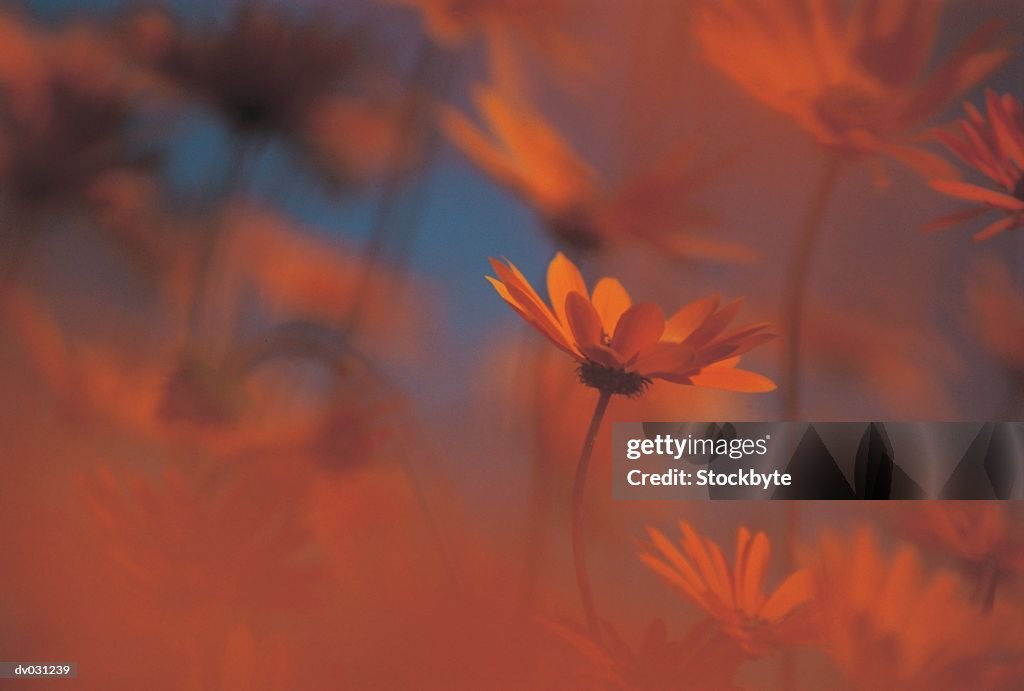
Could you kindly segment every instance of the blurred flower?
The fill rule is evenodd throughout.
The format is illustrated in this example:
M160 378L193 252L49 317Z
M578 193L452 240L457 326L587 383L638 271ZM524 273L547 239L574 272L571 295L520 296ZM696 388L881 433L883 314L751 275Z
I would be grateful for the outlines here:
M955 559L977 583L976 598L987 610L992 607L998 584L1009 576L1024 574L1024 541L1012 535L1006 508L1001 504L978 502L960 502L940 501L907 506L901 513L903 519L901 528L910 537L923 546Z
M226 425L237 421L244 399L241 384L241 373L227 367L216 365L209 359L188 355L181 361L170 375L164 387L163 395L158 406L158 416L169 422L188 421L204 426Z
M691 146L679 146L647 168L614 187L608 187L570 145L539 113L520 99L512 99L493 87L477 86L472 97L490 132L481 131L458 111L447 107L442 113L442 124L450 138L482 171L523 198L537 212L551 236L568 247L581 250L597 249L608 243L645 242L663 252L682 257L733 262L751 262L755 256L745 245L720 241L688 233L690 229L714 224L711 213L694 205L691 196L710 181L710 171L693 166Z
M918 147L913 132L957 96L976 85L1008 56L1008 51L993 45L994 26L986 25L969 37L951 57L929 72L943 4L924 0L855 0L846 11L839 0L716 0L701 3L697 19L697 33L707 60L762 103L792 118L821 145L843 155L864 155L876 162L879 155L892 157L928 176L943 175L950 167L940 158Z
M930 183L933 188L949 196L980 204L932 222L928 229L940 229L959 222L973 219L990 211L1000 212L1002 217L974 235L974 241L983 241L1008 230L1024 227L1024 111L1019 101L1010 94L999 95L991 89L986 92L987 118L970 103L966 103L967 118L960 118L952 128L937 131L937 136L948 149L969 166L983 173L998 189L947 179L933 179Z
M1024 292L1015 286L1013 276L1005 263L993 256L979 258L972 266L967 278L967 298L978 334L987 348L1012 370L1024 373Z
M912 321L903 317L887 316L879 310L836 309L817 306L807 316L806 335L808 359L822 367L822 373L816 376L825 391L835 391L837 387L826 380L835 376L841 383L842 397L836 403L840 415L860 419L852 407L858 396L868 396L872 406L882 405L896 417L948 418L956 413L956 400L950 393L950 384L966 372L965 364L945 335L929 324ZM894 309L894 314L917 312L912 305Z
M992 644L1002 632L988 625L976 610L956 597L960 584L951 572L942 571L929 578L922 571L920 560L914 548L903 547L890 558L882 554L871 531L860 530L850 542L831 534L822 539L815 569L822 612L821 631L826 650L857 689L948 689L973 687L990 662L986 657L995 655Z
M186 662L187 672L183 691L206 691L210 689L262 691L296 687L294 651L285 636L255 636L252 628L243 624L235 624L214 645L212 665L203 666L204 659L191 659Z
M32 69L9 75L0 64L0 175L0 200L22 233L56 215L74 213L107 217L116 210L117 190L137 184L155 162L152 156L141 150L132 137L136 116L137 82L120 59L109 37L92 27L76 25L54 33L44 33L31 26L0 15L0 32L17 34L19 40L9 46L10 53L18 57L18 64L31 63Z
M591 296L577 267L559 252L549 265L547 282L551 306L546 305L515 265L491 259L491 265L499 278L487 277L500 296L530 324L578 362L581 382L604 392L634 396L642 393L652 379L664 379L674 383L749 392L762 392L774 389L774 384L764 376L736 368L740 355L770 339L762 322L724 332L740 308L740 300L720 308L717 295L688 304L667 321L654 303L634 303L617 279L602 278Z
M231 205L221 215L223 246L218 267L220 277L210 301L208 326L211 331L237 321L237 309L249 295L255 296L269 317L275 321L307 320L328 325L341 324L357 305L360 310L359 330L353 337L358 344L371 344L375 353L403 359L415 358L422 353L423 342L410 336L426 326L430 288L421 278L400 273L386 264L369 264L352 248L314 228L307 227L276 211L251 205ZM415 300L396 298L396 286L405 282L415 283Z
M713 691L726 691L736 688L731 682L739 666L747 657L736 644L710 630L710 622L705 621L694 626L678 641L669 640L665 622L657 618L649 625L640 646L633 650L608 623L603 627L605 646L598 646L589 637L556 623L548 622L548 627L575 648L586 662L586 669L581 671L590 688L606 688L618 691L667 691L686 688Z
M701 536L686 521L680 521L682 552L656 528L646 528L651 541L640 556L641 560L654 571L665 578L716 620L722 630L737 641L751 655L762 655L778 647L806 641L810 630L805 606L814 596L813 580L809 570L803 569L793 572L767 597L762 589L770 552L770 542L762 531L753 536L744 525L738 530L735 561L731 573L718 544Z
M310 598L322 571L310 549L312 539L290 507L291 498L249 466L226 471L197 468L189 470L166 464L158 478L148 479L140 471L117 473L101 466L86 478L85 488L96 524L104 532L111 557L151 595L179 606L215 605L241 608L245 611L294 606Z
M353 93L363 69L369 61L364 54L368 49L354 33L321 13L298 19L263 6L241 2L232 13L226 26L187 29L161 11L144 11L131 17L126 38L127 48L179 97L196 99L217 114L229 127L247 139L279 137L313 159L320 172L337 185L360 181L378 169L389 155L393 143L385 109L377 107L371 117L367 95ZM327 151L320 151L323 141L329 144Z
M489 44L498 41L511 41L527 45L549 60L556 67L580 68L581 57L578 48L567 33L568 23L583 6L576 0L382 0L386 3L417 7L422 14L427 33L433 41L447 48L460 47L475 36L483 36Z
M5 325L17 338L66 420L77 422L92 430L98 422L116 428L121 435L135 435L148 442L167 443L195 450L197 446L215 458L228 459L266 455L288 458L292 465L300 457L319 465L348 467L370 462L390 426L387 418L377 416L388 403L378 394L361 397L348 390L339 373L331 377L332 365L347 375L354 365L349 359L334 363L335 354L325 354L296 341L286 334L267 333L253 345L224 350L194 349L182 355L177 341L163 342L157 351L132 352L125 347L69 335L43 303L25 294L16 293L5 299ZM327 393L304 389L304 381L282 366L289 361L314 362L327 369ZM338 427L343 421L354 424Z

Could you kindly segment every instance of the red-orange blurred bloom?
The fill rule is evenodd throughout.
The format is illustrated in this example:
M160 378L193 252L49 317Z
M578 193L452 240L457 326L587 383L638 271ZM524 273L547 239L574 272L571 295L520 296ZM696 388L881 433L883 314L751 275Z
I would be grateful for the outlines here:
M125 41L129 48L158 78L154 81L179 97L203 103L237 133L250 138L277 137L294 146L337 186L360 182L380 169L391 152L394 109L369 102L354 92L364 88L362 73L368 48L348 29L322 13L307 18L248 3L240 3L224 26L187 29L161 11L145 11L131 18Z
M623 286L614 278L602 278L590 294L577 267L560 252L549 265L547 281L551 306L545 303L515 265L492 259L490 263L499 278L487 277L501 297L527 321L558 347L578 361L581 380L587 385L612 394L639 395L653 378L681 384L748 392L772 391L775 385L764 376L736 368L740 355L773 337L765 332L766 324L758 323L725 331L741 307L739 299L720 308L718 295L700 299L682 308L667 321L659 307L652 303L633 303Z
M146 171L154 162L151 156L142 155L132 137L137 82L118 55L109 37L92 27L78 24L55 33L44 33L34 26L0 15L0 36L9 42L0 51L0 199L6 213L17 219L15 231L23 233L58 214L104 214L110 210L111 195Z
M821 366L820 385L826 389L843 391L844 395L831 403L837 412L820 410L826 404L822 398L814 403L825 417L859 419L853 400L863 392L871 396L870 404L896 418L903 416L930 419L951 418L956 410L956 397L950 393L950 383L966 376L967 367L945 333L921 319L911 321L904 316L889 316L879 309L856 309L816 306L807 316L806 336L811 366ZM887 306L894 315L914 314L917 310L911 305L899 305L900 298L891 298Z
M968 165L984 174L997 189L954 180L938 179L929 182L933 188L949 196L979 204L938 220L929 225L931 229L937 229L980 216L990 211L1001 212L1001 217L974 235L974 241L982 241L1009 230L1024 227L1024 110L1018 100L1009 94L1000 95L989 89L986 93L987 117L969 103L964 104L968 116L957 121L953 128L938 131L937 135L948 149Z
M195 606L212 603L262 611L306 601L313 595L311 588L324 573L312 548L312 538L290 507L293 498L251 468L224 470L183 470L168 465L158 479L149 480L140 472L117 474L103 466L86 478L86 493L98 526L103 531L111 557L150 595L180 606Z
M447 107L442 114L442 123L450 139L488 176L514 192L537 211L547 231L560 242L581 250L597 249L609 243L643 242L674 256L734 262L748 262L755 259L751 249L741 244L709 239L689 231L714 224L712 214L694 204L692 196L710 181L709 171L692 166L690 147L677 147L661 160L614 186L607 185L557 130L521 98L511 98L492 86L478 86L473 93L474 103L484 119L488 131L483 131L458 111Z
M976 596L984 606L991 607L998 583L1010 576L1024 574L1024 541L1013 536L1005 507L1000 504L977 502L948 502L942 501L911 505L903 511L905 532L922 545L952 558L962 564L964 568L977 582Z
M640 556L641 560L703 609L750 654L761 655L779 646L805 641L809 631L806 605L812 600L815 591L811 572L806 569L794 571L768 596L762 589L770 554L770 542L762 531L753 536L744 525L738 529L735 560L731 571L721 550L715 542L698 534L686 521L680 521L682 551L657 529L647 527L651 542Z
M995 257L980 257L969 273L966 286L968 299L976 329L986 347L1010 369L1024 373L1024 290L1017 287L1007 265Z
M441 45L449 48L461 46L475 36L482 36L489 41L510 39L529 46L550 60L556 67L579 68L581 59L578 48L566 30L575 12L582 7L577 0L384 0L384 2L413 6L421 11L427 33L432 40Z
M999 634L997 629L989 629L980 614L957 596L960 584L951 572L941 571L930 577L923 573L920 558L912 547L904 547L889 558L881 552L873 534L863 529L850 542L829 534L822 539L815 571L821 600L821 633L826 650L858 689L940 689L971 688L989 663L985 656L993 655L992 638L985 634Z
M601 647L586 635L556 623L548 623L548 627L577 650L586 667L580 671L580 685L586 684L586 688L605 688L617 691L670 691L683 688L706 691L726 691L736 688L731 682L739 666L747 659L747 655L739 646L713 627L711 621L705 620L692 626L679 641L669 639L666 623L658 618L650 623L640 645L633 649L611 625L605 624L602 628L606 645Z
M1007 57L1008 51L992 46L994 26L981 27L947 60L928 72L944 4L925 0L855 0L847 11L839 0L713 0L702 3L697 22L698 35L707 59L762 103L792 118L821 145L844 154L893 157L929 176L949 169L943 160L915 146L913 131L953 99L978 83Z

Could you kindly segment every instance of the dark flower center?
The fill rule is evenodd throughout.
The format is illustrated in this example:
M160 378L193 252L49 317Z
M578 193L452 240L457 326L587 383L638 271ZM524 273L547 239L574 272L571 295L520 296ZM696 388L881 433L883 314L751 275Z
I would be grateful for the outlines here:
M651 384L651 380L635 372L631 372L621 368L613 368L587 359L578 366L577 371L580 381L586 385L604 392L632 397L636 397L642 394L647 386Z
M548 226L549 230L555 239L569 248L581 253L585 253L601 249L604 243L602 238L596 229L590 216L585 210L577 207L561 213L549 219Z
M820 121L836 136L843 136L852 130L876 130L883 118L882 109L877 98L857 86L845 84L830 86L815 100L814 109Z
M258 97L246 97L237 99L228 105L228 115L242 131L258 131L273 128L277 115L274 111L273 105Z
M164 395L159 408L159 415L167 422L186 422L203 426L219 426L234 422L242 403L243 394L235 377L224 368L220 368L201 360L189 357L185 359L171 375L165 386Z
M1021 173L1017 180L1012 193L1014 197L1024 202L1024 172Z

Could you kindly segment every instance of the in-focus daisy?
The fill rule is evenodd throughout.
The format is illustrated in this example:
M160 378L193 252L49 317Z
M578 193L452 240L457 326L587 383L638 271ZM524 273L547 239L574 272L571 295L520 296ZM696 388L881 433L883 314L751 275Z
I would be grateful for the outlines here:
M560 252L549 265L547 282L550 304L545 303L513 263L490 260L497 277L487 277L497 292L530 324L578 362L581 382L608 394L640 395L653 378L681 384L748 392L766 392L776 388L769 378L738 368L740 355L773 338L764 322L727 329L741 307L739 299L722 306L718 296L705 297L688 304L667 320L658 305L647 302L634 304L619 280L606 277L598 281L591 293L577 267Z
M753 534L744 526L739 527L734 561L731 568L718 545L711 540L698 534L688 522L680 521L681 539L679 547L656 529L648 527L647 531L651 541L640 556L641 560L709 614L727 634L733 638L750 654L761 655L779 646L804 641L808 636L809 630L805 607L814 597L813 576L807 568L792 572L771 594L766 594L763 588L770 555L770 542L763 532Z
M989 212L998 213L1000 217L972 236L975 241L983 241L1006 231L1024 227L1024 111L1019 100L1010 94L998 94L990 89L986 93L986 115L969 103L964 104L968 116L959 120L951 127L937 132L937 136L950 151L969 166L980 172L989 179L990 184L986 186L950 179L932 179L929 184L936 190L952 197L974 203L974 206L932 222L928 229L937 230L964 221L972 220Z

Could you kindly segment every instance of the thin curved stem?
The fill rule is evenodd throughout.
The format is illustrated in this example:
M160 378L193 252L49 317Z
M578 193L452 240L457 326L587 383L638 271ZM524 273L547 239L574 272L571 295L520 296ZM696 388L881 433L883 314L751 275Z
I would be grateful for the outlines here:
M782 314L786 337L782 402L783 420L797 421L800 413L801 357L801 330L807 285L813 253L829 201L837 181L841 158L833 153L825 162L821 175L813 191L800 225L799 232L790 262L783 291ZM792 570L796 564L796 554L801 521L801 505L798 500L785 501L784 516L784 531L787 569ZM795 656L790 652L784 656L782 666L782 689L795 689L797 673Z
M602 645L602 638L599 618L594 604L586 562L583 517L583 501L586 479L596 437L611 397L611 392L602 390L596 405L582 449L576 472L571 501L571 533L576 579L588 628L594 641Z
M825 163L821 176L814 190L803 218L790 262L783 293L782 313L786 338L783 396L783 420L794 421L798 419L800 410L801 357L801 329L808 277L815 244L821 228L824 215L838 176L841 160L838 155L831 155Z
M214 288L216 263L223 239L223 229L216 225L206 229L199 241L196 274L187 319L187 333L188 345L193 346L200 340L207 303ZM235 143L230 153L227 167L223 179L220 198L225 199L244 190L245 179L250 156L249 144L244 140ZM216 223L220 224L223 219L217 219Z
M15 222L9 221L4 229L0 230L0 298L5 297L9 292L13 292L13 286L18 280L33 243L33 233L26 228L17 227Z
M440 137L432 120L434 111L426 94L441 96L447 91L452 73L451 65L443 59L443 51L427 37L423 38L415 58L398 121L398 139L387 171L378 205L372 220L369 237L363 252L362 274L357 279L350 308L341 323L343 332L350 333L356 329L364 315L370 295L376 266L384 257L390 242L397 242L394 260L399 269L408 259L426 200L426 185L421 181L406 209L400 202L409 176L402 159L419 144L422 148L422 174L427 172L439 148ZM395 240L393 235L404 230L406 235Z

